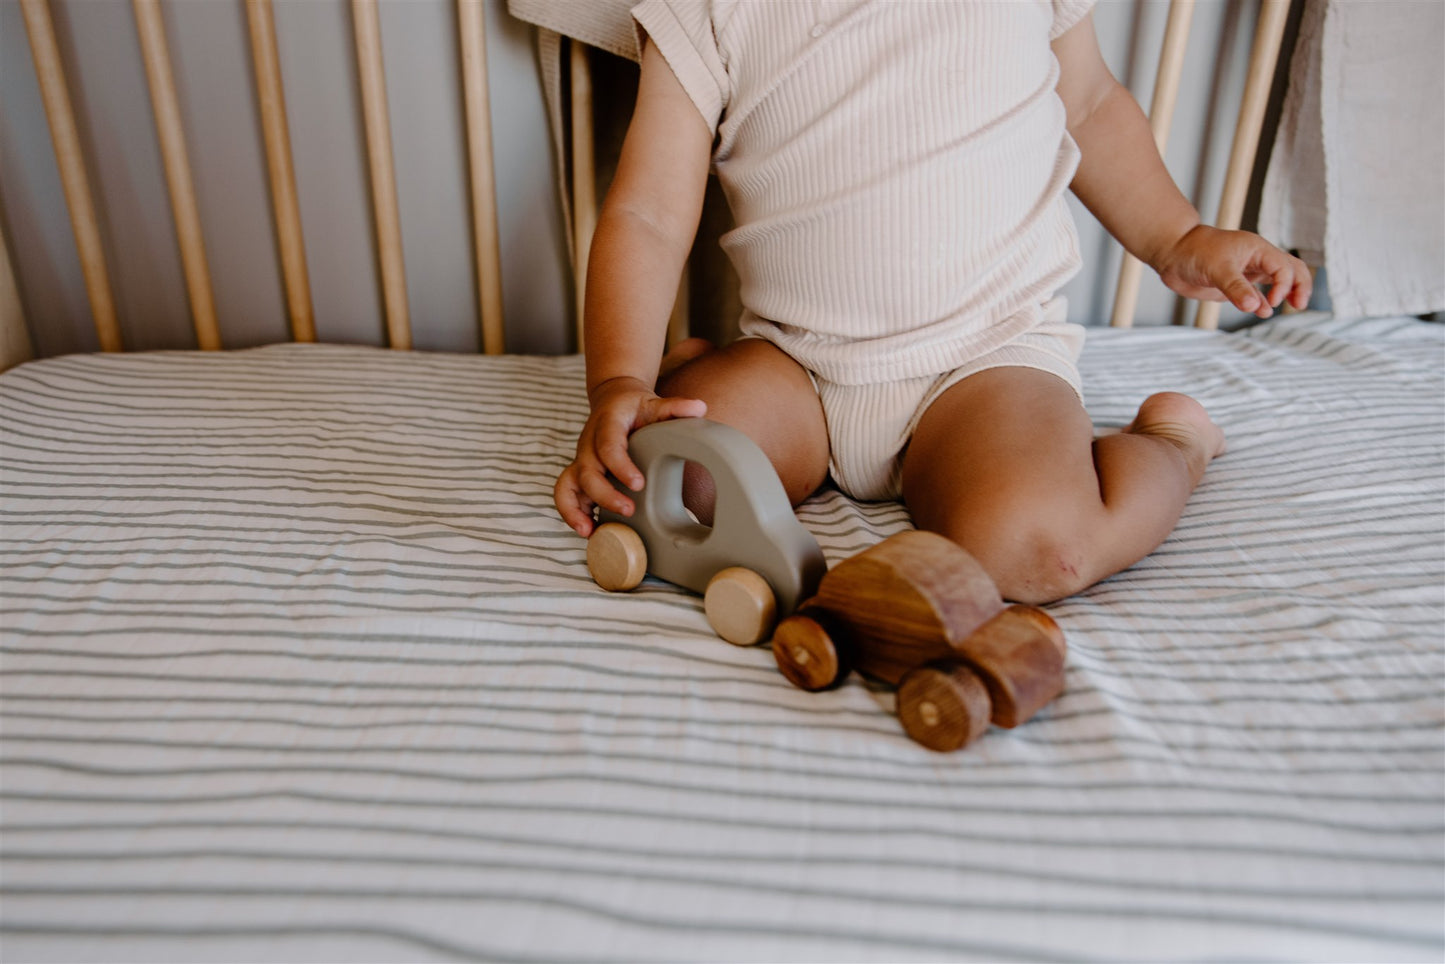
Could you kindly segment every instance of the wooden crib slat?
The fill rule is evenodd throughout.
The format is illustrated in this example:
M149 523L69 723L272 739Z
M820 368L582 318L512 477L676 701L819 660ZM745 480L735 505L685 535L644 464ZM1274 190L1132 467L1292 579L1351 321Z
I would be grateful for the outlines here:
M108 352L123 351L123 343L83 153L56 37L48 0L21 0L21 6L65 196L94 324L101 349Z
M389 341L393 349L410 349L411 339L399 211L384 74L378 9L376 0L352 0L353 23L370 170L374 213Z
M578 351L585 345L584 313L586 280L591 243L597 220L593 117L593 95L589 60L585 45L576 40L570 40L571 143L576 313L576 330Z
M133 0L133 6L171 202L198 346L205 350L218 350L221 343L198 209L172 67L159 0Z
M1166 149L1178 94L1194 7L1194 0L1171 0L1149 114L1151 130L1159 153L1163 156ZM1137 307L1143 262L1126 251L1121 265L1110 325L1117 327L1132 327Z
M4 232L0 232L0 372L5 372L16 365L34 359L34 347L29 334L10 255Z
M1234 229L1239 228L1259 142L1262 123L1272 85L1276 64L1291 0L1262 0L1244 91L1218 214L1215 223L1219 228ZM1222 303L1201 301L1195 322L1196 328L1217 329Z
M470 167L471 205L483 350L487 354L502 354L505 349L505 333L501 282L500 237L497 219L495 178L486 55L485 10L480 0L458 0L458 16Z
M249 30L279 249L293 338L299 342L316 342L314 315L304 243L271 0L247 0L246 5Z

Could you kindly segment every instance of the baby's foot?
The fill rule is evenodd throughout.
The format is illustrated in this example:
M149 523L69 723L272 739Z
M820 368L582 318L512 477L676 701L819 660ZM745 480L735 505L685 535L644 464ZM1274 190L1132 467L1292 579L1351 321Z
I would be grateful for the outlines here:
M666 353L660 364L659 373L659 379L665 377L683 365L692 360L714 350L715 346L706 339L698 337L691 337L681 341Z
M1226 441L1223 432L1212 420L1201 404L1189 396L1173 392L1163 392L1151 396L1142 403L1135 418L1123 432L1162 438L1179 448L1200 475L1209 461L1226 451Z

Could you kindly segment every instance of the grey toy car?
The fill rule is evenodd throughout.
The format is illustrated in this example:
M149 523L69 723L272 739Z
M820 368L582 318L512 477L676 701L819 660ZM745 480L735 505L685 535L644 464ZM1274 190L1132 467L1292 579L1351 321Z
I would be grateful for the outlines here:
M612 591L633 589L647 573L705 595L705 615L716 632L729 641L744 646L770 638L773 625L814 593L828 566L816 541L797 519L775 470L763 452L741 431L711 420L692 418L658 422L635 431L629 439L629 453L647 481L641 493L618 485L634 499L636 510L629 518L602 509L598 527L588 543L588 565L595 582ZM687 462L699 463L713 478L717 494L713 526L702 525L687 512L682 501L682 471Z

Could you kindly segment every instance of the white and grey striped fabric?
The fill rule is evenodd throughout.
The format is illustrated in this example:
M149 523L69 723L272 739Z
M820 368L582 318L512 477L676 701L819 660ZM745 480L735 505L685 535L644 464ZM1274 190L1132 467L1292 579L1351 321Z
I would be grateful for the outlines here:
M1180 960L1440 960L1445 951L1445 537L1442 327L1406 320L1345 323L1305 316L1230 335L1180 330L1094 331L1082 365L1097 424L1121 426L1150 391L1183 388L1204 399L1231 437L1170 541L1141 565L1051 609L1071 641L1066 692L1035 721L944 757L910 744L886 710L888 694L855 681L831 693L803 694L781 680L765 647L734 649L710 635L697 597L650 580L631 595L607 596L588 580L582 543L553 515L549 491L584 414L580 359L448 357L339 346L55 358L0 377L3 429L0 956L7 960ZM830 492L800 512L834 562L909 524L898 506L856 504Z

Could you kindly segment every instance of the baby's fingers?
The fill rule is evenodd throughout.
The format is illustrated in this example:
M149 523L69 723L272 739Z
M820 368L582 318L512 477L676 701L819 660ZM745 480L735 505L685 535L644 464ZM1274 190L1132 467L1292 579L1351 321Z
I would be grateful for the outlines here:
M667 397L654 400L648 407L648 422L682 418L694 418L706 416L707 404L699 399L675 397Z
M577 466L574 462L560 475L554 487L554 502L564 522L581 536L585 538L589 537L593 530L593 501L583 491L577 476Z
M635 491L642 490L644 482L643 475L629 456L628 439L632 425L621 419L610 419L598 425L594 443L594 452L601 465L627 486ZM612 488L609 481L608 488Z
M706 413L706 403L696 399L654 397L643 402L638 408L632 424L625 424L620 420L599 426L596 449L599 457L613 475L634 492L642 490L645 484L644 476L630 457L628 442L631 432L653 423L677 418L700 417Z
M1268 318L1273 312L1268 302L1253 285L1240 275L1235 275L1223 281L1218 287L1231 304L1242 311L1258 314L1262 318Z
M1297 309L1303 310L1308 304L1312 291L1312 280L1308 266L1299 258L1272 246L1266 246L1265 250L1259 253L1256 262L1247 273L1251 282L1269 283L1267 302L1271 308L1277 308L1287 302ZM1260 317L1269 317L1265 313Z
M1270 288L1268 294L1268 301L1270 305L1277 308L1291 295L1296 288L1295 278L1292 266L1285 264L1275 269L1272 275Z
M1307 308L1312 295L1313 279L1309 267L1302 260L1292 257L1292 275L1293 285L1288 297L1289 302L1295 309L1303 311Z
M598 469L584 466L579 469L578 478L582 491L592 504L603 508L622 516L631 516L635 508L633 500L618 490L613 481L606 473Z
M1285 254L1283 263L1273 268L1270 274L1270 285L1268 301L1271 306L1278 307L1286 303L1299 310L1304 310L1308 305L1312 290L1312 280L1307 266L1301 260Z

